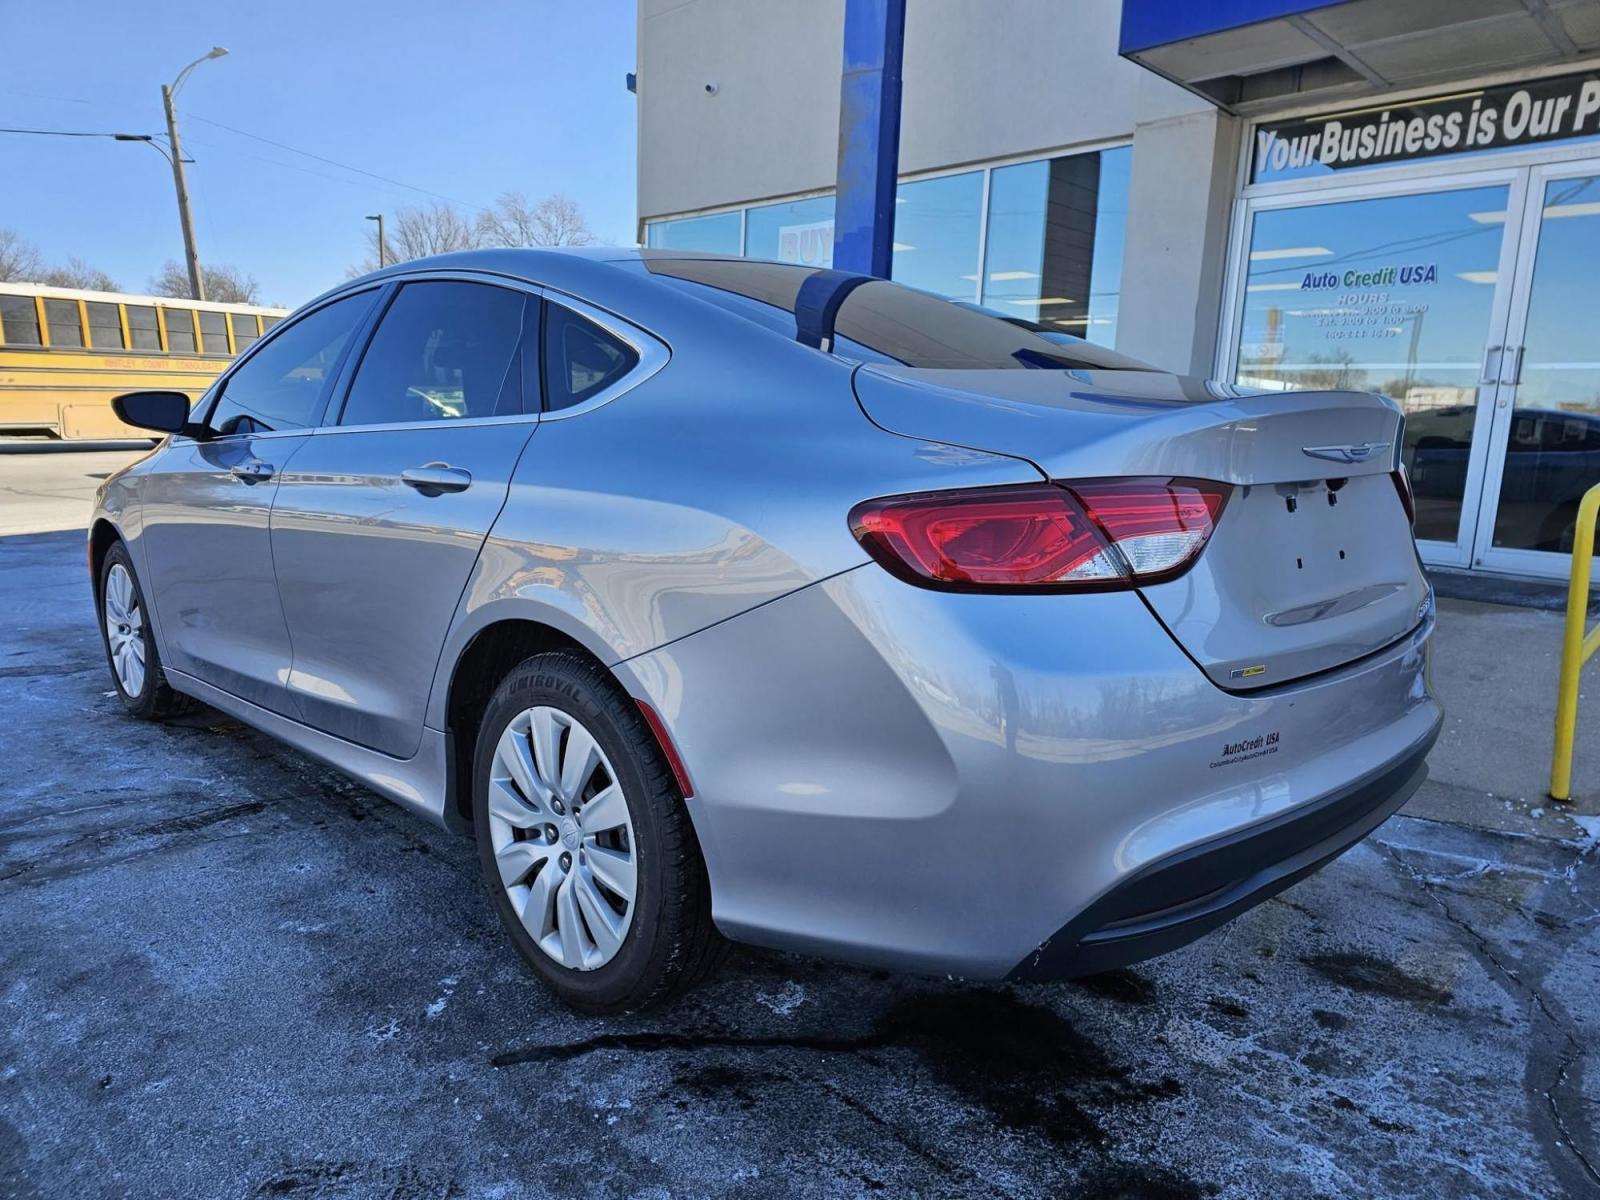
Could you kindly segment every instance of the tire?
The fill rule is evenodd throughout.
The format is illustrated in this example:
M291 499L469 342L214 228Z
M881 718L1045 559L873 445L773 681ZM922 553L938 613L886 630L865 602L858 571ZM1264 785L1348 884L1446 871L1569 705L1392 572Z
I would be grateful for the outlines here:
M637 707L602 667L580 654L559 650L530 657L511 670L493 694L479 728L473 770L473 819L483 881L503 927L532 971L575 1010L599 1014L641 1009L666 1002L701 981L721 961L726 945L711 921L709 882L695 835L674 775ZM565 771L567 780L550 786Z
M149 610L126 547L119 540L109 548L101 564L97 601L100 631L114 687L127 713L144 720L162 720L189 712L197 702L169 686L147 618Z

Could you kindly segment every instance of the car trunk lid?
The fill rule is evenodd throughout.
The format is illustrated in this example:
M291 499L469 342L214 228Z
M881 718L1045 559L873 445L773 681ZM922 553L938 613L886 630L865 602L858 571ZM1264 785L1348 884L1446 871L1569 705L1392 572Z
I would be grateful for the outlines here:
M872 365L856 372L856 394L872 421L893 432L1027 458L1052 480L1165 476L1218 480L1234 486L1209 542L1194 567L1178 578L1139 589L1150 608L1179 644L1217 684L1239 690L1269 686L1341 665L1386 646L1418 625L1431 599L1393 477L1403 421L1396 405L1379 395L1341 391L1259 392L1154 372L1057 370L924 370Z

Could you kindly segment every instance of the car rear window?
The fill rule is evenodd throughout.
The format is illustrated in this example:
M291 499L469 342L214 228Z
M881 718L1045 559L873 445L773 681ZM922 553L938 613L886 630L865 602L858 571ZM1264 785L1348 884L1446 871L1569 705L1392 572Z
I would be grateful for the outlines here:
M873 280L853 288L840 305L835 322L835 351L842 356L930 369L1090 369L1151 370L1148 364L1025 320L1004 316L889 281ZM657 278L792 338L796 334L795 309L800 289L817 268L730 258L684 258L644 256L642 266Z

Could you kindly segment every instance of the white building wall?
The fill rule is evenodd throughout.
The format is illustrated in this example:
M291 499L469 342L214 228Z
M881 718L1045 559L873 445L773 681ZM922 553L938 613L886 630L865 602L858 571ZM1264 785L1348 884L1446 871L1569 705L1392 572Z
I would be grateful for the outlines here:
M1171 370L1210 372L1227 219L1234 179L1234 124L1203 101L1118 56L1120 0L908 0L900 170L902 175L1122 140L1133 140L1133 195L1128 223L1119 346ZM638 77L639 131L638 208L640 223L656 218L829 189L835 183L844 0L639 0Z
M639 0L639 219L830 188L835 180L844 0ZM1139 110L1155 106L1164 112L1204 111L1205 103L1117 56L1120 0L910 0L907 20L900 172L911 173L1131 136Z
M842 47L843 0L638 0L637 90L639 110L638 210L641 221L655 216L831 186L836 156ZM716 85L716 95L707 94L707 83Z

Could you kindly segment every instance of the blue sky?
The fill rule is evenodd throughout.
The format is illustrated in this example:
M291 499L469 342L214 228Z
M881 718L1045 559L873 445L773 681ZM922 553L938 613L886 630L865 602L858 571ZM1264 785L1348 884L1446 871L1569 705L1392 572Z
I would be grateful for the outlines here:
M627 244L634 240L636 116L623 76L634 67L634 5L620 0L569 3L556 0L385 0L380 4L287 0L240 4L71 0L29 7L26 19L6 20L7 70L0 77L0 126L163 133L160 85L213 45L227 46L230 56L196 67L178 98L201 260L238 266L261 282L263 301L293 306L342 278L366 253L364 215L429 202L437 197L365 177L205 123L204 118L382 175L477 208L509 189L535 197L562 191L578 202L600 239ZM113 275L127 291L142 291L165 260L183 257L170 168L150 147L102 140L0 135L0 228L13 228L53 262L75 255Z

